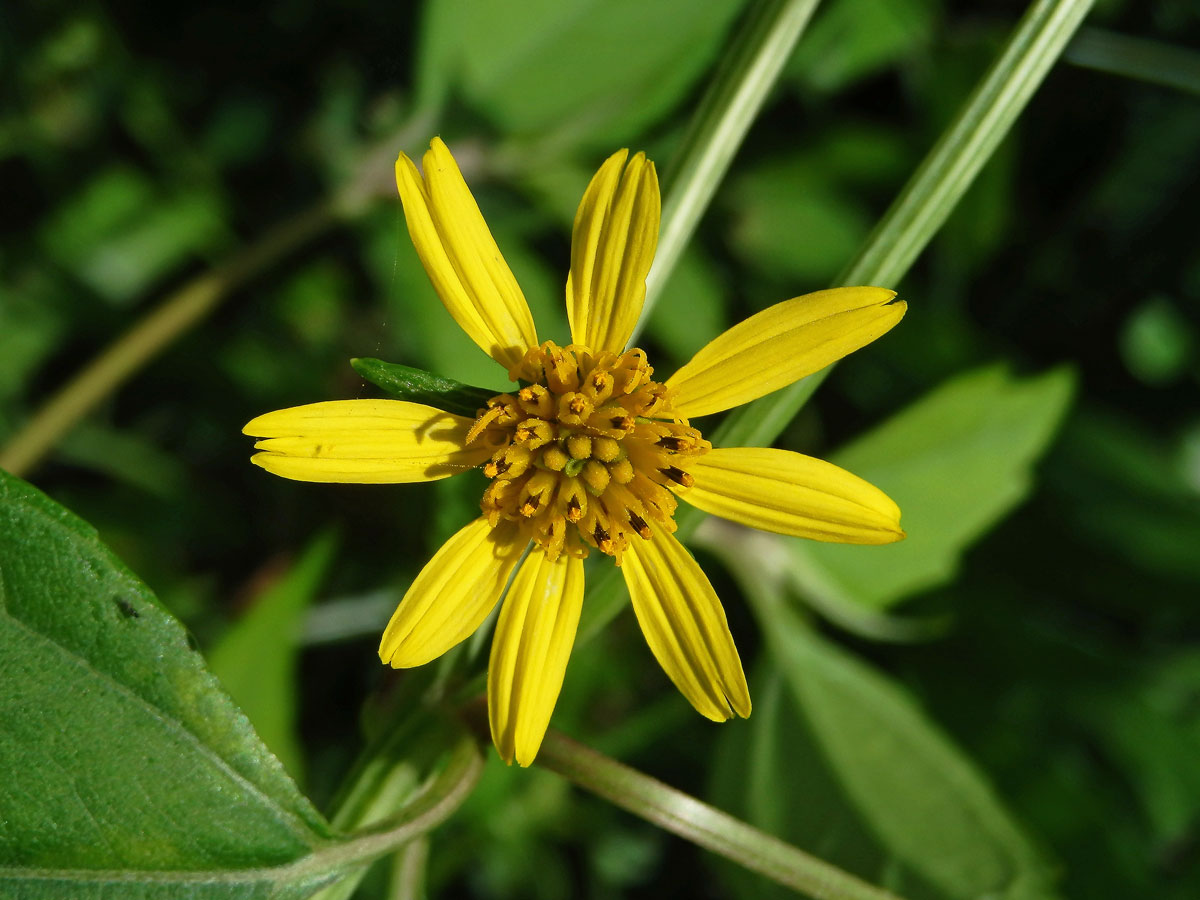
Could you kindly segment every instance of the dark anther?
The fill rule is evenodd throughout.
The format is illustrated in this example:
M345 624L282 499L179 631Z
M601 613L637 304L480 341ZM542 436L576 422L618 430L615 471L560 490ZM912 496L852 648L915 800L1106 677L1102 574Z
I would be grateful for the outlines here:
M629 514L630 523L635 531L644 539L649 539L651 532L645 520L640 517L637 513L631 511Z
M666 468L660 469L660 472L672 481L684 487L691 487L694 483L694 478L689 473L685 472L674 466L671 466Z

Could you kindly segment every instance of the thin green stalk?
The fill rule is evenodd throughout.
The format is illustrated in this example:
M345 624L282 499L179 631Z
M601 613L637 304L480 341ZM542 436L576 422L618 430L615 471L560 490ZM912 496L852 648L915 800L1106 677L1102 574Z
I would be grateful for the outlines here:
M583 788L649 822L785 886L821 900L900 900L896 895L868 883L711 806L553 731L547 734L537 758L538 765L560 774Z
M429 701L437 673L433 666L415 671L412 678L404 680L397 689L369 708L368 720L387 724L373 735L346 777L330 805L329 822L337 832L356 836L377 830L406 810L431 789L425 784L429 772L436 768L448 747L457 747L456 754L467 756L463 746L465 734L459 721L440 712ZM365 865L351 871L316 895L315 900L348 900L367 869Z
M662 224L653 267L649 273L644 307L630 342L640 334L653 307L729 167L746 134L820 0L766 0L755 7L723 56L721 63L682 140L681 147L665 175Z
M1001 53L870 236L861 251L837 279L836 284L897 284L934 236L1012 126L1063 51L1093 4L1094 0L1038 0L1030 6ZM713 439L721 445L767 445L773 441L829 373L829 368L733 412Z
M1075 65L1123 77L1172 88L1192 94L1200 94L1200 51L1155 40L1130 36L1095 27L1081 29L1065 52L1064 59Z
M837 280L843 284L877 281L893 283L899 280L929 243L1017 119L1064 50L1093 4L1094 0L1038 0L1030 6L1001 53L866 242L865 246Z
M388 896L392 900L421 900L425 895L426 871L430 846L429 836L423 836L406 845L396 856L391 875Z

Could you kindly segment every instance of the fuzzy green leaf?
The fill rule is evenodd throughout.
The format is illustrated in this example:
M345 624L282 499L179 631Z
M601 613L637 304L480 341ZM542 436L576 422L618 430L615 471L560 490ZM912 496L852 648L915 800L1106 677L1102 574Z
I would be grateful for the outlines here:
M479 0L470 0L456 25L462 63L462 91L475 107L510 133L540 134L557 128L605 146L635 136L680 101L713 60L725 31L742 5L740 0L722 0L701 4L675 0L647 4L634 0L534 0L517 13L510 6Z
M185 630L99 540L94 530L24 482L0 472L0 759L0 896L29 898L152 897L234 898L263 896L279 882L262 871L302 858L331 838L327 824L301 794L206 668ZM301 897L322 879L310 871L280 895Z

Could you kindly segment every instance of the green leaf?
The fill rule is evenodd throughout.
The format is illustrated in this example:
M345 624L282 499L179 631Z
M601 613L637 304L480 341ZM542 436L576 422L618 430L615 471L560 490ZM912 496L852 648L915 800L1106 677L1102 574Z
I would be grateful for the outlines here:
M902 59L912 56L931 42L934 20L932 5L928 0L839 0L825 5L811 29L810 35L799 47L789 65L787 74L801 84L822 91L832 92L843 89Z
M741 0L721 0L700 4L677 0L654 3L624 0L528 0L518 8L485 0L471 0L457 25L463 63L462 89L473 105L503 128L506 133L540 135L550 131L569 131L608 146L634 137L659 118L684 96L713 60L725 32L742 5Z
M751 167L738 171L724 193L732 206L730 238L733 249L758 271L775 274L794 286L826 283L832 280L844 260L853 256L871 228L865 198L870 190L889 189L908 172L914 156L904 136L892 129L856 123L833 126L810 138L807 147L755 162ZM809 45L809 37L799 42L800 49Z
M388 392L404 400L426 404L456 414L473 418L495 392L486 389L474 387L418 369L370 358L351 359L351 365L362 377Z
M39 274L22 279L22 283L5 287L0 302L0 404L15 412L10 405L11 399L21 395L29 378L53 351L67 328L68 317L55 306L55 295L70 293L43 275ZM0 416L0 428L4 424L3 419L11 412L7 411Z
M217 197L208 192L198 191L163 198L146 214L94 248L80 262L79 275L97 291L114 302L126 302L145 291L151 284L187 260L191 254L217 249L227 235L222 205Z
M92 528L19 479L0 471L0 685L0 811L0 896L36 900L76 900L81 897L144 900L300 900L342 875L356 877L370 861L422 835L446 819L470 793L483 767L477 743L458 726L439 731L440 746L424 745L429 774L417 791L408 791L367 830L339 838L296 787L204 665L184 629L98 539ZM349 794L357 796L407 757L394 752L354 782ZM371 800L393 795L382 789L370 791Z
M156 496L168 499L177 498L187 489L190 473L181 459L164 448L160 442L133 431L121 431L102 424L85 421L72 431L71 439L56 452L59 460L105 474L109 478L129 484Z
M337 334L348 318L346 310L352 291L346 269L330 259L320 259L313 262L295 272L282 287L275 302L276 315L305 346L320 350L329 346L330 335Z
M1105 687L1093 693L1071 697L1070 710L1089 727L1096 752L1110 761L1113 771L1120 772L1137 799L1155 840L1164 847L1187 838L1200 814L1200 729L1191 704L1200 671L1200 653L1183 651L1153 664L1142 677L1144 683Z
M1048 446L1071 398L1073 379L1063 368L1035 378L1017 379L998 367L987 367L950 380L832 457L834 462L880 487L899 504L908 538L896 544L870 548L787 540L794 578L805 591L875 608L887 608L913 593L950 580L964 551L1025 497L1031 486L1031 468Z
M1200 559L1195 548L1200 545L1200 502L1193 479L1187 477L1175 442L1149 432L1140 420L1107 414L1098 416L1094 411L1072 418L1062 437L1048 484L1067 528L1087 545L1088 552L1135 565L1140 573L1192 585L1200 582ZM1130 596L1130 602L1137 604L1136 596Z
M185 888L192 898L265 896L270 877L262 868L283 865L307 855L330 839L330 829L255 735L249 723L206 670L183 628L99 541L93 529L20 480L0 472L0 693L0 829L0 895L28 897L178 897ZM301 896L321 879L312 872L299 875L280 896Z
M711 794L714 804L793 845L806 849L827 862L877 882L894 879L894 860L862 821L831 768L810 725L800 716L785 682L771 665L760 664L750 678L755 712L743 727L721 729L711 773ZM729 895L748 900L781 900L794 896L782 888L739 868L720 866L721 877L730 884Z
M435 122L445 103L462 60L462 32L466 3L442 3L435 0L425 0L420 13L414 71L416 116L427 116Z
M42 232L42 242L53 257L67 266L79 265L92 249L130 222L147 213L153 205L156 191L149 178L137 169L112 167L95 176L73 196L62 203L57 212L45 225Z
M831 764L861 814L895 856L952 897L1043 897L1050 892L1047 868L978 771L897 686L877 672L803 628L794 617L782 612L766 629L796 703L814 729Z
M897 684L812 632L776 594L748 583L748 592L784 688L779 728L760 729L753 749L755 765L770 764L746 780L746 805L752 821L766 814L787 837L846 866L868 865L857 873L867 878L885 878L888 886L909 896L943 898L986 897L998 900L1029 900L1053 896L1050 870L981 774ZM795 774L812 762L825 769L836 785L816 785L819 776Z
M227 632L208 655L210 668L248 717L265 744L298 780L302 774L302 755L295 731L296 695L296 662L303 618L333 560L337 542L333 533L326 531L312 540L300 558L286 573L254 600L250 611Z

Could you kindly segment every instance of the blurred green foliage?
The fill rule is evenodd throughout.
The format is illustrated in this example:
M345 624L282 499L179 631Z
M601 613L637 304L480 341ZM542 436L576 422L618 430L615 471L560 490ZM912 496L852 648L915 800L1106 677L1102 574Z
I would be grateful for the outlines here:
M790 547L818 581L767 579L772 567L707 562L756 685L754 718L717 728L693 715L656 668L628 614L575 652L554 723L578 738L911 897L1042 897L1055 878L1062 896L1192 898L1200 894L1200 558L1200 260L1195 247L1200 115L1196 95L1133 77L1200 44L1200 12L1192 0L1107 1L1092 18L1084 69L1061 64L901 290L911 309L898 330L838 367L780 444L832 458L895 491L911 541L894 548ZM0 194L0 442L16 432L60 384L168 293L366 172L373 199L237 293L86 418L31 478L85 520L191 629L260 731L322 806L360 749L363 700L399 677L378 667L377 632L424 559L476 509L477 481L396 486L294 485L252 468L240 425L266 409L372 393L347 360L376 356L498 389L500 372L448 319L422 272L374 147L418 153L434 132L450 141L546 338L565 339L562 303L571 216L591 170L618 144L645 148L664 168L743 3L526 2L154 4L132 1L103 5L10 5L0 12ZM665 374L726 326L775 301L825 286L847 261L982 71L1022 5L958 0L826 0L652 316L645 342ZM708 857L542 772L510 770L491 758L479 789L432 841L428 894L487 898L768 896L766 883L742 872L711 879ZM838 583L837 616L814 584ZM1140 37L1132 60L1108 34ZM332 523L342 536L335 554L321 536ZM378 897L384 875L373 874L360 893Z

